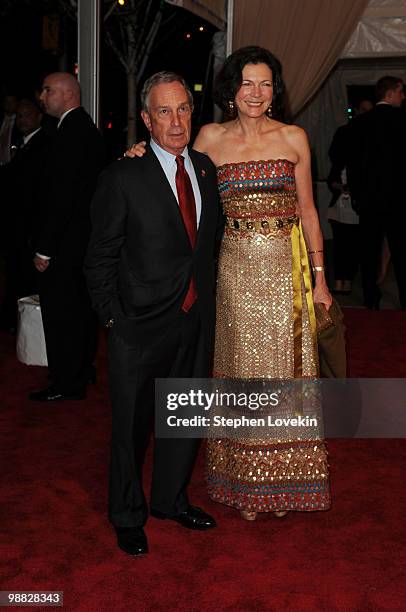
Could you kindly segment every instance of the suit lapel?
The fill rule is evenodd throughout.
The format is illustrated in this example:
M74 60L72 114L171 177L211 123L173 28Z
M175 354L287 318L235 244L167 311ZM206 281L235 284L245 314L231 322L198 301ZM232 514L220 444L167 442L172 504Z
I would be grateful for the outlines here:
M144 158L150 170L149 175L149 179L151 190L155 193L162 199L166 201L170 201L172 206L176 206L176 210L178 207L177 200L167 179L164 171L158 159L150 147L147 145L145 156Z
M148 144L144 158L148 168L148 180L151 192L166 206L170 206L180 232L191 249L190 243L177 200L167 179L164 171L158 159ZM201 196L201 213L195 249L198 244L200 235L202 235L204 226L206 222L208 201L208 189L205 169L204 168L199 157L193 150L189 149L189 153L195 172Z
M163 203L163 206L170 207L180 233L191 249L190 243L177 200L167 179L164 171L158 159L152 150L149 145L147 145L144 160L148 167L148 180L151 192L155 194L156 198Z
M199 158L194 151L190 149L189 153L193 166L195 170L197 180L199 187L201 198L201 213L198 231L197 234L196 246L198 245L199 239L203 232L202 230L206 221L208 196L207 187L207 182L205 170L201 164Z

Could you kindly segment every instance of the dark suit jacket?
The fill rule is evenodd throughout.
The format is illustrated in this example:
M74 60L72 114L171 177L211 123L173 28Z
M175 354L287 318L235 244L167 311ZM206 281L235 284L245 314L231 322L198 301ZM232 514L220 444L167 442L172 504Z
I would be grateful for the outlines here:
M88 285L94 308L104 323L113 316L118 333L146 341L153 337L158 338L179 316L192 273L195 275L199 308L206 339L210 348L213 339L215 312L215 244L221 219L215 167L206 155L190 150L190 156L195 169L202 199L202 209L195 250L191 246L176 199L157 158L149 146L143 158L126 158L114 163L102 174L92 205L92 233L85 264Z
M351 143L350 148L351 154L347 168L347 175L350 191L361 213L372 213L396 211L404 211L406 154L406 116L403 110L384 104L379 104L372 110L354 119L351 131Z
M42 177L42 201L35 246L37 252L51 257L54 263L81 265L87 246L90 230L89 208L98 175L104 164L104 147L101 135L90 117L82 107L78 107L67 115L58 129Z
M37 217L41 204L41 182L40 178L52 143L52 135L40 128L30 139L25 146L19 148L11 161L6 167L6 189L8 208L10 215L6 224L9 240L18 248L28 248L32 240Z

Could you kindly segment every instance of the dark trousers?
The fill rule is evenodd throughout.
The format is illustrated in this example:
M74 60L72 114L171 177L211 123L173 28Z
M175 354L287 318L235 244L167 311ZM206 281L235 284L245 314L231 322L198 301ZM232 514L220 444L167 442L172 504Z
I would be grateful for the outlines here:
M10 247L9 251L4 253L4 277L5 283L3 300L1 306L0 313L1 325L5 328L15 329L17 326L17 310L18 288L18 259L16 251Z
M383 239L386 234L398 289L401 308L406 306L406 271L404 249L405 240L404 236L406 219L404 215L400 215L396 212L388 213L361 213L360 220L361 270L365 304L371 306L378 302L381 296L381 292L377 284L378 272L381 258Z
M154 421L154 378L208 377L209 357L203 341L199 316L195 305L188 314L180 313L178 321L159 338L153 338L146 342L131 342L120 334L120 321L109 332L109 353L110 389L112 404L112 442L110 476L109 519L115 526L136 527L144 525L147 518L147 504L142 483L142 471L144 459ZM156 438L154 444L153 469L150 502L152 508L170 515L176 515L188 507L187 489L199 442L194 439L172 439Z
M359 264L359 226L355 224L347 224L338 222L334 220L330 220L333 236L333 258L334 276L335 280L353 280Z
M91 307L84 276L81 267L64 267L60 265L53 265L52 260L49 269L39 275L39 291L50 378L52 383L62 392L68 394L80 393L84 390L92 370L95 357L97 340L97 318Z

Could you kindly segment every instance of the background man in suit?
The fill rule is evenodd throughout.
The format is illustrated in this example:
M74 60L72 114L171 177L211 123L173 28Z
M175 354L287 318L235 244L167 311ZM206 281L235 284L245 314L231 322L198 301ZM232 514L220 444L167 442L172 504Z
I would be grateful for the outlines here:
M10 231L10 225L13 213L13 202L9 198L8 186L9 180L8 166L21 140L21 135L16 125L16 113L18 98L14 95L5 94L2 103L2 108L0 112L0 185L2 222L0 226L0 256L4 261L4 270L5 278L4 297L0 309L0 327L14 334L16 330L15 276L14 262L15 258L12 252L14 245L11 240Z
M16 148L20 140L18 130L15 122L16 116L16 111L18 103L18 98L14 95L9 95L5 94L3 101L3 112L0 118L0 166L5 165L9 163Z
M17 318L17 298L38 293L37 280L37 274L32 262L33 255L32 246L33 227L41 200L40 187L40 177L51 142L50 135L42 130L41 125L43 113L33 99L23 99L18 103L16 115L16 125L22 138L22 143L11 160L4 168L3 196L7 204L3 215L4 227L4 240L6 267L6 290L3 305L3 314L8 311L8 329L15 329Z
M145 83L142 94L142 117L152 137L144 158L126 158L112 165L103 175L92 205L92 234L85 267L93 303L103 322L109 327L110 381L112 404L112 454L110 480L109 516L116 530L119 548L135 556L148 551L143 527L147 518L147 505L142 486L142 465L154 415L154 379L158 377L205 377L209 375L214 331L214 255L219 209L215 169L208 157L187 148L191 129L192 96L184 80L176 74L163 72L153 76ZM157 518L169 518L190 529L207 529L215 526L214 520L200 509L189 504L186 490L197 448L195 439L155 439L150 513Z
M351 155L347 169L348 185L360 219L361 270L365 304L368 308L379 309L381 293L377 283L383 240L386 233L398 287L401 308L406 309L406 268L404 264L404 229L406 220L405 187L406 149L406 115L400 107L405 97L403 81L395 77L387 76L381 78L376 85L376 106L368 112L361 115L354 120L351 132L352 138Z
M73 399L84 399L87 382L94 376L93 363L96 345L96 319L91 307L82 268L90 232L89 208L97 177L104 160L104 148L101 136L91 118L80 105L80 88L74 76L67 73L53 73L44 80L41 100L47 113L59 119L56 136L43 175L42 200L36 232L34 265L40 273L39 290L51 383L50 387L30 394L30 399L38 401Z

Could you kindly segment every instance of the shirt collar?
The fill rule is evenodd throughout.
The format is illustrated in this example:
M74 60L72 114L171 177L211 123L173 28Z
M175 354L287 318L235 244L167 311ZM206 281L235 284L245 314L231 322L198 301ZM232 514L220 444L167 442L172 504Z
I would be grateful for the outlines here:
M173 154L167 151L157 144L155 140L151 137L150 145L162 165L168 168L172 167L176 162L176 155ZM189 148L185 147L181 154L185 159L185 161L189 159L189 154L188 149Z
M39 127L39 128L27 135L23 136L23 141L24 147L28 142L35 134L41 130L41 127Z

